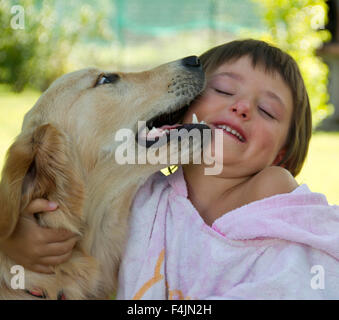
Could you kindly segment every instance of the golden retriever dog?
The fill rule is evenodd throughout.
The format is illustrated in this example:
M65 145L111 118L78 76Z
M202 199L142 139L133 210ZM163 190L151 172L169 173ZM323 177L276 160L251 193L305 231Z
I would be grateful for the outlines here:
M203 90L205 79L198 57L192 56L160 66L148 71L136 73L113 73L91 68L67 74L57 79L39 99L35 105L25 116L21 132L8 151L0 185L0 241L11 237L21 213L34 198L44 198L59 204L57 211L36 214L36 220L41 226L66 229L78 234L80 238L68 262L55 267L54 274L40 274L25 269L25 290L11 288L12 274L9 269L16 263L0 252L0 299L40 299L28 293L37 288L41 289L47 299L105 299L116 290L119 263L126 238L130 206L138 188L151 174L171 163L151 164L148 157L145 164L119 164L116 158L116 152L121 143L115 136L120 129L128 129L135 135L129 141L131 149L148 151L156 145L161 136L165 136L165 142L157 146L159 152L168 147L172 139L170 133L173 128L198 128L202 133L202 128L209 128L202 124L190 124L180 125L180 120L189 103ZM201 147L198 142L187 149L181 148L177 152L190 152ZM153 126L159 129L160 135L152 139L148 135ZM145 121L147 127L139 128L138 121Z

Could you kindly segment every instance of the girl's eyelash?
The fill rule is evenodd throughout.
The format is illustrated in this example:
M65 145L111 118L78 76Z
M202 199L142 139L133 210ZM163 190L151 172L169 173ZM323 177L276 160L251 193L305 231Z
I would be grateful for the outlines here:
M264 109L260 107L259 106L260 111L264 112L264 113L272 119L275 119L273 116Z
M216 88L214 88L215 91L222 94L229 96L233 96L234 94L224 91L220 90Z

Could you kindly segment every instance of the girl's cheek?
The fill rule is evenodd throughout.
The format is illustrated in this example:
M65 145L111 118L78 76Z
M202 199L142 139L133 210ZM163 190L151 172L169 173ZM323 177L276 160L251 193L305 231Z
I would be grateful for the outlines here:
M199 101L195 101L192 105L191 104L183 119L183 122L186 123L191 123L192 121L192 115L195 113L197 116L199 121L201 121L203 116L202 108L203 106L201 103L200 99Z
M266 134L265 134L262 140L261 144L261 148L262 150L266 150L267 153L271 155L272 159L273 160L276 156L279 150L279 142L276 134L270 132Z
M191 123L192 121L192 117L193 113L196 113L196 107L193 105L192 104L189 108L189 109L186 113L183 120L184 123Z

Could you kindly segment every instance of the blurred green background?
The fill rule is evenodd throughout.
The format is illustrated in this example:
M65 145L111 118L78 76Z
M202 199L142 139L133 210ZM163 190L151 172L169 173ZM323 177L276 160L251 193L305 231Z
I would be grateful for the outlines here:
M2 167L5 153L19 131L25 113L32 107L42 91L46 89L52 81L62 74L84 67L95 66L111 70L137 71L190 55L198 55L213 46L235 39L252 37L265 40L278 46L292 55L300 66L311 100L314 128L325 118L333 112L333 106L329 103L328 84L328 67L316 53L323 44L331 40L331 34L325 27L328 21L328 3L324 0L173 0L99 0L95 1L83 0L46 0L0 0L0 167ZM305 166L297 179L301 183L307 183L312 190L326 195L330 203L339 203L339 194L338 190L339 172L336 167L339 156L339 132L314 132Z

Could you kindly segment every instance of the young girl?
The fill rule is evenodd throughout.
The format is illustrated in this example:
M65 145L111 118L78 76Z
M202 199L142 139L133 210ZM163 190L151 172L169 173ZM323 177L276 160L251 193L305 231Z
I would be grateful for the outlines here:
M223 145L216 148L223 148L223 171L217 176L204 175L205 165L185 165L167 178L160 173L152 175L138 191L132 208L128 241L120 269L117 299L339 299L339 209L335 206L329 206L324 195L311 193L305 185L298 186L294 178L300 170L305 159L311 134L311 114L307 93L298 68L294 60L284 52L261 41L243 40L228 43L209 50L200 57L206 72L207 84L204 94L193 103L182 121L190 123L194 112L199 121L204 120L212 130L212 151L214 147L214 128L223 129ZM51 272L50 266L56 265L67 260L77 239L71 233L41 228L34 223L33 213L55 209L56 205L39 198L33 201L21 219L15 233L1 248L17 263L39 272Z

